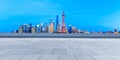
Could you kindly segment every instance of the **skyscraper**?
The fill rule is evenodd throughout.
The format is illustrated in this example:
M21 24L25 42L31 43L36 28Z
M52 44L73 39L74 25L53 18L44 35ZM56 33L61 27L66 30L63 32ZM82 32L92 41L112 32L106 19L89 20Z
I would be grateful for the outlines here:
M49 30L48 28L49 32L49 33L53 33L54 31L54 23L52 19L50 19L49 22Z
M69 25L68 32L71 33L72 33L72 27L73 26Z
M42 32L45 32L45 25L43 25L42 30Z
M45 31L47 34L48 31L48 27L50 27L46 24L48 23L45 23Z
M61 27L60 23L58 23L57 32L60 33L61 31Z
M72 32L75 33L76 33L76 27L74 26L72 26Z
M58 29L59 22L58 19L59 16L57 14L56 19L56 32L59 32L57 31Z
M32 33L32 22L29 26L29 33Z
M36 33L40 33L40 25L38 23L35 27Z
M28 28L27 24L23 24L22 27L22 32L24 33L28 33Z
M63 10L62 17L62 33L66 33L66 26L64 21L65 19L65 15Z
M51 25L51 31L53 34L54 30L54 22L52 22Z
M33 28L32 26L31 33L36 33L34 26Z
M116 29L115 27L114 32L118 32L117 27Z
M41 23L40 26L40 32L44 32L42 31L43 27L43 23Z
M22 24L19 28L19 33L22 33L23 31L23 29Z
M115 34L119 34L118 30L115 26L114 33Z

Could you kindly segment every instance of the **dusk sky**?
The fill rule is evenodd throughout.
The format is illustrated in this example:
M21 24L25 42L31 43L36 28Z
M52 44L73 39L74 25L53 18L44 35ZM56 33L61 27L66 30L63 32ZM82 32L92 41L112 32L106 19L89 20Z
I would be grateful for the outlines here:
M77 27L81 29L85 29L89 31L96 30L94 31L99 31L100 29L104 31L110 30L114 30L115 27L119 29L117 30L120 30L120 0L0 0L0 32L11 32L13 30L18 29L18 26L22 24L27 24L31 23L36 24L40 24L42 22L44 23L49 22L49 19L53 19L55 21L57 13L59 16L59 21L60 23L62 19L61 16L63 9L65 12L65 16L66 14L65 21L68 26L69 24Z

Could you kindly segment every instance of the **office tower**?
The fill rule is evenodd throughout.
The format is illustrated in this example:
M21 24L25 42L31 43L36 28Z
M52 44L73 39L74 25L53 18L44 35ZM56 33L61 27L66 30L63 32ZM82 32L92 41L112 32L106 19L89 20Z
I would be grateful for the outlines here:
M52 21L51 26L51 31L53 34L54 30L54 23Z
M75 33L76 33L76 27L73 26L72 28L72 32Z
M48 24L48 33L50 33L50 24Z
M58 21L59 17L58 19L59 16L57 14L56 19L56 32L59 32L57 31L58 29L59 19Z
M27 27L27 33L31 33L32 31L32 26L31 25L27 25L26 29Z
M49 27L46 22L45 27L45 31L47 34Z
M43 23L41 23L40 26L40 32L42 32L43 27Z
M49 21L48 28L48 32L51 33L50 29L51 31L51 18Z
M57 32L60 33L61 31L61 27L60 23L58 23Z
M42 32L45 32L45 25L43 25L42 28Z
M54 20L52 20L51 25L51 32L54 33Z
M66 28L66 33L68 33L68 28Z
M48 27L48 32L51 33L51 30L50 32L51 28L51 24L49 24Z
M28 24L23 24L22 27L22 31L23 33L27 33L28 32L27 25Z
M69 25L68 30L69 33L72 33L72 27L73 26Z
M22 29L22 33L25 33L25 26L23 25L21 25Z
M51 33L51 27L52 19L49 20L48 28L48 32Z
M117 27L116 29L115 27L114 32L118 32Z
M40 25L38 23L35 27L35 29L36 33L40 33Z
M44 27L45 29L44 31L46 34L47 30L47 23L45 23Z
M29 33L32 33L32 22L29 26Z
M116 27L114 30L114 34L119 34L118 30L117 29Z
M23 33L31 33L31 31L32 27L30 25L24 24L23 27Z
M52 33L52 26L53 25L49 24L49 33Z
M49 33L54 33L54 22L51 22L49 25L48 29Z
M62 33L66 33L66 26L64 21L65 19L65 15L63 10L62 17Z
M19 30L16 30L16 33L19 33Z
M20 26L19 27L19 33L22 33L23 31L22 25Z
M34 26L33 28L32 26L31 33L36 33Z

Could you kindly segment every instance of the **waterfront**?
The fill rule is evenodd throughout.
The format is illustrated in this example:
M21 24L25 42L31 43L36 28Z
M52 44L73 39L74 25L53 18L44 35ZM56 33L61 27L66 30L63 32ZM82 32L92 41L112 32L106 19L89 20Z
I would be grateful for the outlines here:
M120 34L81 34L75 33L77 34L72 33L74 34L64 33L58 33L60 34L56 33L0 33L0 38L120 38Z
M0 38L0 60L119 60L120 58L120 39L119 39L111 38L113 39L107 38L64 38L66 39L62 38Z

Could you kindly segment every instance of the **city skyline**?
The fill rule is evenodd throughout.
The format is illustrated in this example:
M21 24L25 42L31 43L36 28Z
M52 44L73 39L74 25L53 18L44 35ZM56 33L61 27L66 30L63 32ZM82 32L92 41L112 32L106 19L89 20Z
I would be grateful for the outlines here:
M68 25L70 26L66 26L65 17L66 16L64 10L61 15L62 20L60 23L59 21L58 17L59 19L59 15L56 16L56 21L55 19L56 22L53 21L55 20L50 19L49 22L50 23L44 23L46 24L42 23L34 25L32 23L28 24L21 24L17 30L14 30L11 32L16 33L80 33L81 32L80 29L79 30L76 26ZM87 31L88 30L84 31L87 32Z
M102 31L101 29L97 32L93 30L94 31L89 31L85 29L81 30L81 29L75 26L69 25L68 27L66 24L65 20L66 16L64 10L61 15L61 17L62 21L60 23L59 20L59 15L56 15L56 20L54 20L50 19L49 22L50 23L42 23L34 25L32 23L28 24L21 24L18 28L17 30L13 30L12 33L78 33L91 34L91 33L94 34L105 34L103 33L107 34L105 33L110 34L119 34L120 32L116 26L114 29L114 31L109 30L107 31Z
M8 1L10 0L1 0L0 3L0 14L0 32L11 32L11 30L17 29L19 25L26 23L25 24L33 23L35 26L35 24L39 24L41 22L46 23L44 22L49 22L49 18L50 19L56 20L56 16L58 13L59 17L61 16L61 12L64 10L66 14L66 20L65 20L67 27L69 24L77 27L83 30L94 31L92 30L97 31L101 30L103 31L107 31L109 30L114 31L114 30L116 27L119 31L120 29L119 21L120 11L120 1L118 0L113 1L111 0L89 0L91 1L87 0L83 1L84 0L74 0L76 1L71 0L67 1L55 0L48 1L50 0L27 0L23 1L25 0L18 1L20 2L14 0ZM62 19L60 18L58 18L61 23ZM56 22L55 20L54 22Z

